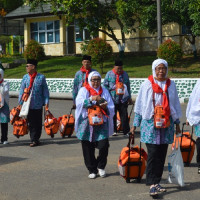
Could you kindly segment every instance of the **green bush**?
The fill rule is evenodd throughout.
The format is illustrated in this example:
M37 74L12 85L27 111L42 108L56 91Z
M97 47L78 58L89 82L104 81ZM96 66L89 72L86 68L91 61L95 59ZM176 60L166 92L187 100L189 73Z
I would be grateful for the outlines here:
M182 58L183 53L181 49L180 45L170 39L168 39L159 46L157 53L158 58L162 58L166 60L167 60L167 61L170 65L174 65L176 62Z
M103 75L103 63L112 56L112 49L111 45L104 40L100 38L95 38L91 40L87 43L84 43L82 46L82 51L87 54L91 56L92 56L92 62L95 64L100 64L101 72Z
M45 58L45 54L43 46L38 43L38 42L34 40L30 40L28 43L24 52L24 57L27 59L35 59L39 61L44 59Z

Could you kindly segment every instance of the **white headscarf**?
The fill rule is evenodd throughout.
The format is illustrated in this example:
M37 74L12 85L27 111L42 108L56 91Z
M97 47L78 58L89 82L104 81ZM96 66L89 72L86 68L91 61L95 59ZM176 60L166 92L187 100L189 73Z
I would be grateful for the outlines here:
M4 102L8 103L6 104L9 105L9 83L5 81L4 81L0 84L0 88L1 102L1 106L5 105L4 104ZM1 76L0 81L2 81L4 77L4 73L3 69L0 68L0 72Z
M190 96L186 111L186 117L188 121L191 126L196 125L200 122L200 80L198 80Z
M88 113L86 108L83 107L85 98L86 99L89 99L89 95L90 95L88 91L85 87L82 87L79 91L77 96L76 99L76 103L75 120L75 132L79 131L78 130L78 125L79 127L78 120L81 115L82 115L83 120L84 119L88 117ZM107 107L109 111L109 118L108 118L104 116L104 121L109 120L109 132L108 134L109 136L113 134L113 124L114 108L114 104L110 95L107 89L106 88L102 88L103 90L101 97L105 99L108 102ZM90 86L98 92L100 87L96 89L92 87L91 81L92 77L97 76L101 78L100 74L96 71L94 71L90 73L88 77L88 82ZM96 104L95 100L91 103Z
M156 77L155 68L160 64L164 64L167 69L166 76L164 77L167 77L168 73L168 64L166 60L162 59L157 59L153 61L152 65L152 69L153 77Z
M93 87L92 86L91 80L93 76L97 76L100 77L101 80L101 75L98 73L100 72L94 71L90 73L88 77L88 82L90 86L91 87L96 91L98 92L100 88L100 87L96 89Z
M143 119L150 120L154 114L153 97L153 93L151 81L147 80L141 85L135 105L134 112L141 115ZM180 118L182 114L180 104L176 87L175 83L171 79L171 83L168 89L169 98L170 114L172 117L174 121ZM168 65L166 60L160 59L156 59L152 64L152 69L153 77L156 77L155 70L155 68L160 64L164 64L168 69ZM163 95L159 93L160 94L155 93L154 96L155 101L155 105L162 105L163 97ZM159 81L155 79L154 80L155 84L156 83L164 90L165 85L167 81ZM167 78L167 74L166 72L166 76Z

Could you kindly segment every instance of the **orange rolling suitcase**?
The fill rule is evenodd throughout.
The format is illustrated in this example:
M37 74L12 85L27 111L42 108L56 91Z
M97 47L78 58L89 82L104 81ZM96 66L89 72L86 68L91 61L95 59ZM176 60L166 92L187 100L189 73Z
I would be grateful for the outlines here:
M59 129L60 133L63 138L66 136L71 137L71 136L73 133L74 129L75 119L73 115L72 116L72 112L73 108L72 107L69 115L64 115L61 117L59 117L60 124L59 125Z
M180 138L179 136L179 140L181 152L183 160L185 166L189 166L193 157L195 149L195 142L193 138L193 128L192 126L192 131L191 135L189 132L184 132L184 127L186 124L187 123L183 123L182 128L182 133ZM173 142L172 147L173 149L175 144Z
M137 179L137 182L140 182L146 168L147 154L141 147L141 141L140 143L140 147L136 146L132 147L129 145L134 143L134 136L132 136L129 132L129 141L127 147L124 147L121 152L120 155L118 162L118 168L121 176L125 179L127 183L130 183L130 179Z

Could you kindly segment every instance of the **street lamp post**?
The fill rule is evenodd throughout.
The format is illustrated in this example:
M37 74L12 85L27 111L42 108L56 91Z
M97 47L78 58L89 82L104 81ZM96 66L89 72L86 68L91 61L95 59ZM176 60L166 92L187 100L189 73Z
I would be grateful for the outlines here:
M162 25L161 10L161 0L157 0L157 31L158 37L157 35L158 39L158 49L160 45L161 45L162 41Z

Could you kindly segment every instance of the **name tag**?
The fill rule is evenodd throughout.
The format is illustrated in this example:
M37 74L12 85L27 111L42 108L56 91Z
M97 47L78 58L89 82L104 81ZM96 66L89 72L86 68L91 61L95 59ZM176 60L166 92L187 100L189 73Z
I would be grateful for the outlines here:
M118 88L117 91L117 93L122 94L124 93L123 90L124 89Z
M101 122L101 118L97 116L93 116L95 117L92 117L92 120L93 124L97 124Z

